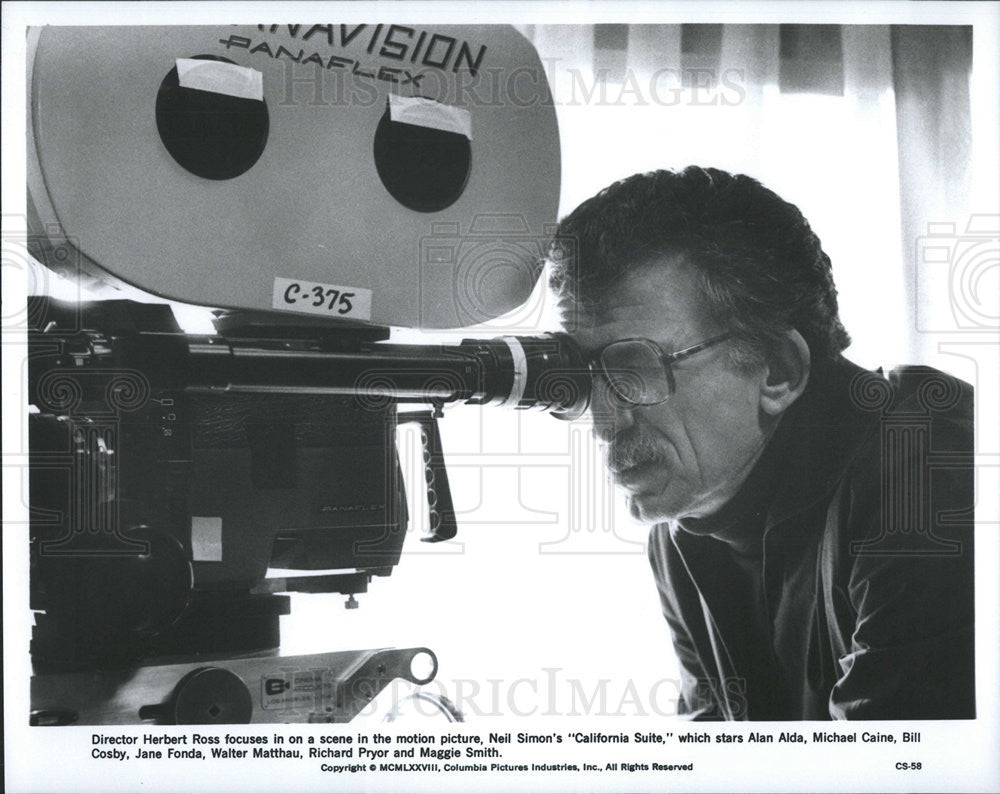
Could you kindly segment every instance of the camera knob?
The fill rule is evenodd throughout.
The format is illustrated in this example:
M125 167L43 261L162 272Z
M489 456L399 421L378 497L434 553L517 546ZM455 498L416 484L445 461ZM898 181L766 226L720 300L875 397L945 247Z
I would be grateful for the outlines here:
M202 667L189 672L179 681L167 700L161 704L143 706L139 711L140 719L153 719L159 724L192 725L217 724L250 724L253 712L252 698L248 687L239 676L227 669L216 667Z

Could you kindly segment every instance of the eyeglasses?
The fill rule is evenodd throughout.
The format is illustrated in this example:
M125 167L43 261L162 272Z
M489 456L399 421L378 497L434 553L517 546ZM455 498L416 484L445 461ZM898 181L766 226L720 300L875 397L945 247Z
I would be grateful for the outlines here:
M589 361L592 374L603 376L615 397L625 405L638 406L648 406L663 403L675 392L675 385L672 364L732 337L733 333L727 333L671 353L666 353L653 341L643 338L631 338L612 342L601 349Z

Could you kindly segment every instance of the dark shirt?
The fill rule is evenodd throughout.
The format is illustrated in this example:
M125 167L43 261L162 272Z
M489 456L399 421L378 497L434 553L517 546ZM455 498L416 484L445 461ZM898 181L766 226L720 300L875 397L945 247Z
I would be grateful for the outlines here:
M775 713L776 705L786 701L787 696L777 675L773 649L773 628L764 587L763 568L763 539L767 507L776 490L780 468L779 443L770 443L739 491L720 511L708 517L682 520L679 525L683 531L704 538L703 545L711 559L705 561L712 569L716 601L729 606L712 614L721 635L727 638L725 648L734 669L745 671L748 687L745 694L750 711L768 720Z
M832 719L974 718L972 412L972 387L929 368L906 368L885 379L842 360L815 367L805 394L787 411L760 460L737 496L713 517L654 527L650 536L649 555L682 670L681 712L701 719L810 720Z

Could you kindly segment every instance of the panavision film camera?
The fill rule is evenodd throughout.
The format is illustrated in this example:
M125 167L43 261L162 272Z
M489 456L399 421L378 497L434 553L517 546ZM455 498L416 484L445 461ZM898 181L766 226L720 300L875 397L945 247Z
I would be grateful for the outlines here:
M436 675L437 662L430 648L344 650L304 657L277 657L279 616L289 611L289 591L359 594L398 565L408 518L394 435L400 422L421 426L432 542L455 536L456 523L435 421L443 405L457 401L578 415L589 400L589 379L571 343L559 335L470 340L451 346L389 344L389 327L455 328L494 318L524 303L535 284L559 197L559 144L554 108L540 60L526 39L508 27L430 27L374 24L234 27L47 27L29 32L28 204L31 253L45 268L81 281L101 298L82 303L31 297L29 379L32 652L32 724L348 722L396 676L423 684ZM172 308L181 303L214 308L215 333L185 333Z

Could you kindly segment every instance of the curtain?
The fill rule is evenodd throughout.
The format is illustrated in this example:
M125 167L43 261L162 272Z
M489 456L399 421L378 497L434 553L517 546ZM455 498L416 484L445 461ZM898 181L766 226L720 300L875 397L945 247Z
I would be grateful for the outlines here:
M866 367L919 362L947 367L926 327L947 321L954 309L923 260L927 229L967 228L971 142L969 83L972 59L971 29L964 26L703 25L540 25L521 28L537 47L553 86L563 146L562 215L607 184L634 172L699 164L750 174L802 209L833 260L844 323L855 340L846 355Z

